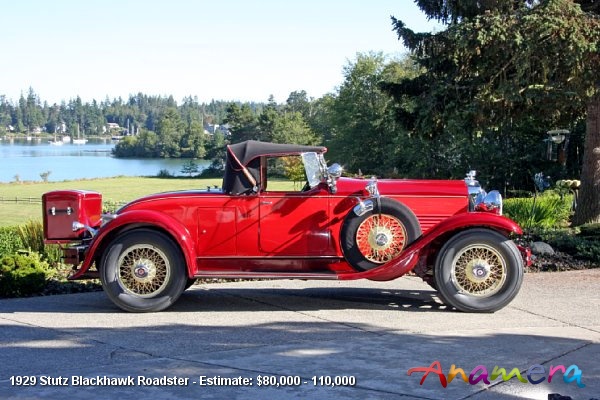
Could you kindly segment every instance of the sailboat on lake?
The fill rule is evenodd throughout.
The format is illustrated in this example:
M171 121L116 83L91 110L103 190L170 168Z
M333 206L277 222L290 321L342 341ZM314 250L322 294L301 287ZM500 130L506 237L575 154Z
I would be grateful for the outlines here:
M54 140L49 140L49 144L52 145L59 146L64 144L65 143L61 140L59 140L58 141L57 136L55 131Z
M88 140L84 138L80 138L80 133L79 124L77 124L77 129L78 135L77 133L77 138L72 140L72 143L75 144L81 145L86 144Z

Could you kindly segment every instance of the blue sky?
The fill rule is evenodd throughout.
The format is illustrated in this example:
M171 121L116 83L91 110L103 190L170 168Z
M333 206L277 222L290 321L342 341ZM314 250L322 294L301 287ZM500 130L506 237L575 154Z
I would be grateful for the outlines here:
M436 23L427 20L411 0L304 0L300 1L168 0L160 1L142 0L26 0L18 1L0 0L0 93L15 101L31 86L43 100L53 103L80 95L84 101L101 100L141 92L153 95L173 95L178 102L186 95L197 96L200 101L220 100L265 101L272 94L277 102L284 102L291 91L305 89L310 97L319 97L333 90L343 82L342 68L359 52L380 51L391 56L403 54L405 50L391 29L390 14L400 19L416 31L432 30Z

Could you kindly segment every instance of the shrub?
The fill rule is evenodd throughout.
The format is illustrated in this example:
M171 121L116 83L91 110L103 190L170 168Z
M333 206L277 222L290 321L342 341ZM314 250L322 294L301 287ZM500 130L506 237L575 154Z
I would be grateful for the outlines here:
M28 222L17 227L17 233L21 240L23 244L23 248L31 250L39 253L43 253L44 249L43 227L41 222L37 220L29 220Z
M157 173L156 177L161 178L172 178L174 177L172 173L168 170L166 169L162 169Z
M600 240L597 238L593 238L583 237L579 235L575 235L572 230L558 230L556 231L547 231L539 234L540 238L545 241L558 250L571 255L576 258L592 261L600 267Z
M44 244L43 223L39 220L31 220L17 227L17 234L22 244L21 249L32 251L40 254L49 262L54 265L61 261L61 254L59 246L55 245L48 245Z
M589 238L595 238L600 241L600 223L593 223L589 224L586 224L579 227L580 231L579 235L582 237Z
M506 199L504 202L504 213L524 228L554 228L566 226L571 212L572 196L560 196L552 192L549 192L537 197L537 199L531 198L518 198Z
M41 292L44 289L47 279L53 274L47 263L43 261L38 253L33 252L29 254L20 254L6 255L0 259L0 297L7 297L27 296Z
M219 178L223 176L223 171L217 168L213 168L212 166L207 168L206 168L200 173L200 177L203 178Z
M122 202L118 202L118 201L104 199L102 204L103 208L102 212L105 213L114 213L126 203Z
M41 179L42 177L43 182L48 182L49 178L49 176L51 173L51 171L47 171L40 173L40 175Z
M23 248L23 244L20 237L17 232L18 228L13 226L9 227L0 227L0 258L5 255L15 254L18 250Z

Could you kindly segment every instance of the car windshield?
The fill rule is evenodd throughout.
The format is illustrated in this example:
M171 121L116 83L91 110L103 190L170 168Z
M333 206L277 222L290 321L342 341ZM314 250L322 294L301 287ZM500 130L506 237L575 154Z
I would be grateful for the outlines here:
M319 185L323 178L323 165L324 161L320 155L314 152L301 153L305 169L307 180L311 188L313 188Z

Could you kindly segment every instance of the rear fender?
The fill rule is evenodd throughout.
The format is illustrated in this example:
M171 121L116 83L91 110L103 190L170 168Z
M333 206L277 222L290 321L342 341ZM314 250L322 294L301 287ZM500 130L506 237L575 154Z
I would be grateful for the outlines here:
M446 241L448 237L459 231L474 228L486 228L495 230L507 236L512 234L521 235L523 232L517 223L505 217L483 212L469 212L455 215L443 221L431 229L411 244L396 258L376 268L356 274L352 274L348 276L340 276L340 279L367 279L379 281L393 280L411 271L417 264L420 258L428 255L428 248L432 243L438 239Z
M156 228L168 234L176 243L180 248L185 258L189 277L193 276L193 270L195 263L196 255L193 238L189 231L177 220L166 214L154 211L142 210L134 210L120 214L101 228L85 254L85 258L82 265L75 274L68 278L72 280L83 277L93 263L97 258L101 257L101 253L106 247L117 235L129 230L142 227Z

